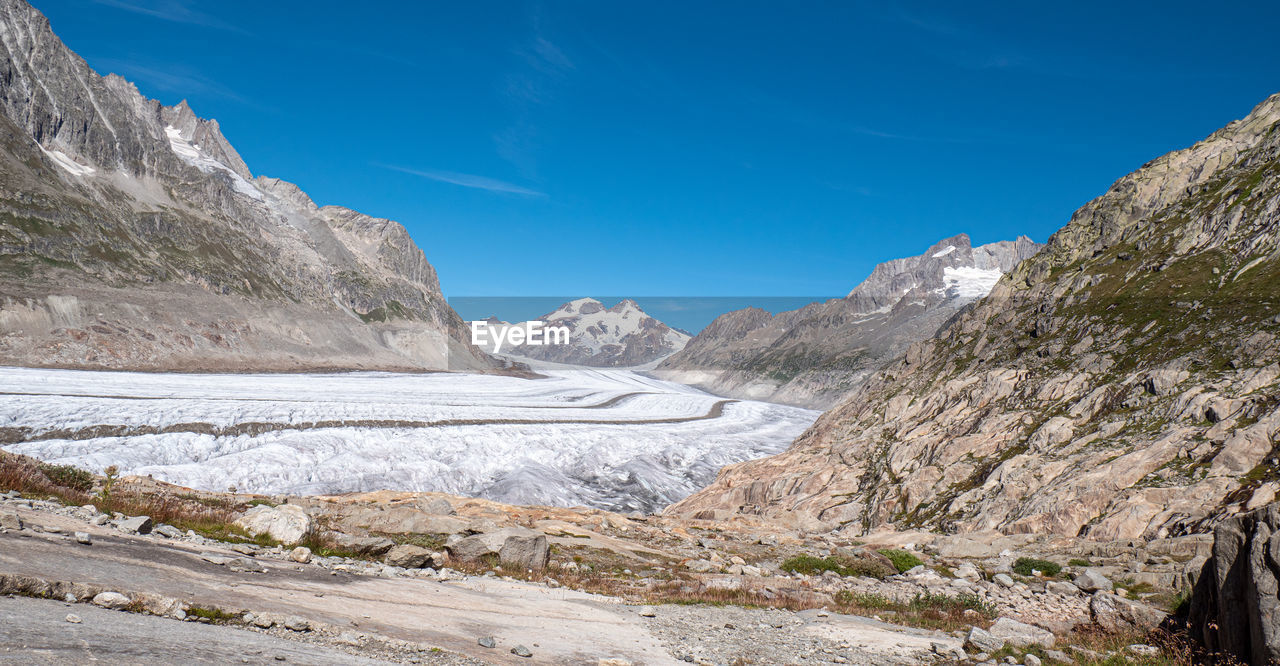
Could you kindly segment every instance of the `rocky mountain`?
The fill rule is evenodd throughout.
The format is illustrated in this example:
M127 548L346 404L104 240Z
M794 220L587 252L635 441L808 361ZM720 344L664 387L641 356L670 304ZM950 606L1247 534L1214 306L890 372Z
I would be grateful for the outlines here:
M598 367L630 367L651 363L680 350L688 343L691 337L688 333L671 327L646 314L633 299L625 299L607 309L601 301L591 298L581 298L566 303L536 320L547 330L553 327L562 327L568 330L567 339L549 344L503 344L499 349L494 335L486 335L483 347L488 351L550 362ZM495 331L526 325L489 320L489 327Z
M937 242L922 255L892 260L876 266L871 275L845 297L774 315L754 307L723 314L692 340L684 350L668 358L653 372L656 376L697 386L724 395L821 408L829 407L864 381L869 374L904 351L909 344L931 336L960 309L986 294L1002 275L1043 247L1026 237L973 247L968 236L963 234Z
M169 107L143 97L131 83L115 75L100 76L58 39L44 16L21 0L0 0L0 261L0 364L149 369L271 370L331 368L429 369L484 369L494 362L470 345L465 326L441 296L435 271L401 225L335 206L319 207L295 185L262 175L255 178L214 121L198 118L185 102Z
M783 455L726 468L711 487L668 509L674 513L723 516L742 513L811 528L863 531L881 526L923 527L948 531L1079 535L1098 540L1160 537L1202 531L1221 517L1268 503L1280 489L1280 129L1280 94L1200 142L1151 161L1075 212L1043 250L1001 279L987 298L960 314L936 337L916 344L824 416Z

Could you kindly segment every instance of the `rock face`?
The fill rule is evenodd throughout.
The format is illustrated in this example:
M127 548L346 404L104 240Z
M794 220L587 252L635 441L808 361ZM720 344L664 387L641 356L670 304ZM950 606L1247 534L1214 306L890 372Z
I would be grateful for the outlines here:
M1211 651L1231 655L1245 663L1264 664L1280 661L1280 504L1271 504L1263 508L1225 520L1214 529L1213 555L1206 564L1193 592L1189 623L1191 633Z
M646 364L670 355L685 347L691 337L683 331L672 328L645 313L634 300L626 299L607 309L598 299L582 298L567 303L538 319L546 328L562 327L568 330L568 339L556 344L485 345L487 351L551 362L598 367L628 367ZM507 329L514 325L490 319L487 326L492 329Z
M962 234L937 242L922 255L894 260L876 266L871 275L843 298L773 315L752 307L719 316L681 351L666 359L652 374L662 378L692 384L719 394L820 408L829 407L864 381L869 374L903 352L908 345L931 336L960 309L985 295L1002 275L1043 247L1025 237L972 248L969 236Z
M484 369L494 363L469 344L464 325L441 296L435 271L401 225L334 206L319 207L293 184L252 174L213 121L198 118L184 102L170 108L141 96L133 85L116 75L99 76L55 36L44 16L21 0L0 0L0 169L0 364L177 370L274 370L327 368L408 369Z
M298 506L286 505L275 507L264 505L254 506L234 523L252 534L265 534L285 545L296 544L314 533L315 525L310 516Z
M1203 531L1212 520L1273 499L1277 487L1276 444L1280 436L1280 158L1279 94L1202 142L1152 161L1079 209L1043 250L1002 278L988 297L960 313L934 338L916 344L822 417L783 454L725 468L712 486L667 509L679 515L752 515L806 529L842 529L853 534L885 525L934 528L949 532L1054 533L1100 540L1161 537Z

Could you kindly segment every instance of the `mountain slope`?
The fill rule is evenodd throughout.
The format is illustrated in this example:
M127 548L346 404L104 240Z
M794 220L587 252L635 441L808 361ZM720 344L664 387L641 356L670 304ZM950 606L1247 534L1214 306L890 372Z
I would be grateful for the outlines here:
M654 372L656 376L695 385L719 394L815 407L830 407L884 363L901 354L909 344L930 336L961 308L987 293L1002 274L1043 247L1025 237L972 248L968 235L962 234L938 242L922 255L889 261L875 267L871 275L844 297L772 316L754 307L722 315L691 341L685 349L667 359Z
M888 524L958 531L984 530L1069 534L1105 539L1161 536L1199 530L1222 515L1270 501L1280 489L1280 340L1280 101L1279 94L1203 141L1148 163L1078 210L1042 251L1001 280L989 297L961 315L935 338L916 345L822 418L783 455L726 468L712 486L668 510L707 515L750 514L813 528L863 530Z
M169 108L141 96L133 85L115 75L100 77L54 35L45 17L21 0L0 0L0 273L0 363L147 369L485 368L493 363L467 344L466 327L441 297L435 271L401 225L337 207L318 207L291 183L253 175L213 121L198 119L185 102Z
M683 348L691 338L687 333L670 327L645 313L634 300L626 299L608 308L594 298L581 298L567 303L537 319L548 327L563 327L568 330L568 340L558 344L536 345L528 344L503 346L501 351L526 358L551 362L598 367L631 367L653 362ZM497 329L511 326L503 322L492 322ZM486 346L487 351L495 352L496 346Z

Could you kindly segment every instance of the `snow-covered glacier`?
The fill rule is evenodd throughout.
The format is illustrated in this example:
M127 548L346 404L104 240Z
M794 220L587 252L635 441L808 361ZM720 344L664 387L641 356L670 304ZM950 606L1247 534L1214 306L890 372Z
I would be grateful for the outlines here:
M625 511L654 511L708 484L723 465L781 452L816 419L819 412L762 402L726 400L679 384L652 379L628 370L550 369L539 379L450 373L416 374L369 373L232 375L108 372L0 367L0 429L8 451L98 471L115 464L126 474L146 475L192 488L264 493L321 494L382 489L444 492L520 504L581 505Z

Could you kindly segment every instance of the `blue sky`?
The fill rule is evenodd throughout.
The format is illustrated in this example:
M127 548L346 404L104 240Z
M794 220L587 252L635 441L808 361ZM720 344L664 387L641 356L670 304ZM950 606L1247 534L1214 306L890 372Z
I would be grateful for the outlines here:
M1042 242L1080 206L1122 175L1164 152L1191 144L1280 90L1280 3L989 3L977 8L969 3L597 2L191 2L180 0L35 0L62 39L100 72L117 72L168 105L186 97L198 115L216 118L253 172L295 181L320 204L337 204L402 222L438 269L446 295L642 294L712 296L843 295L882 260L919 253L941 237L967 231L978 244L1026 234Z

